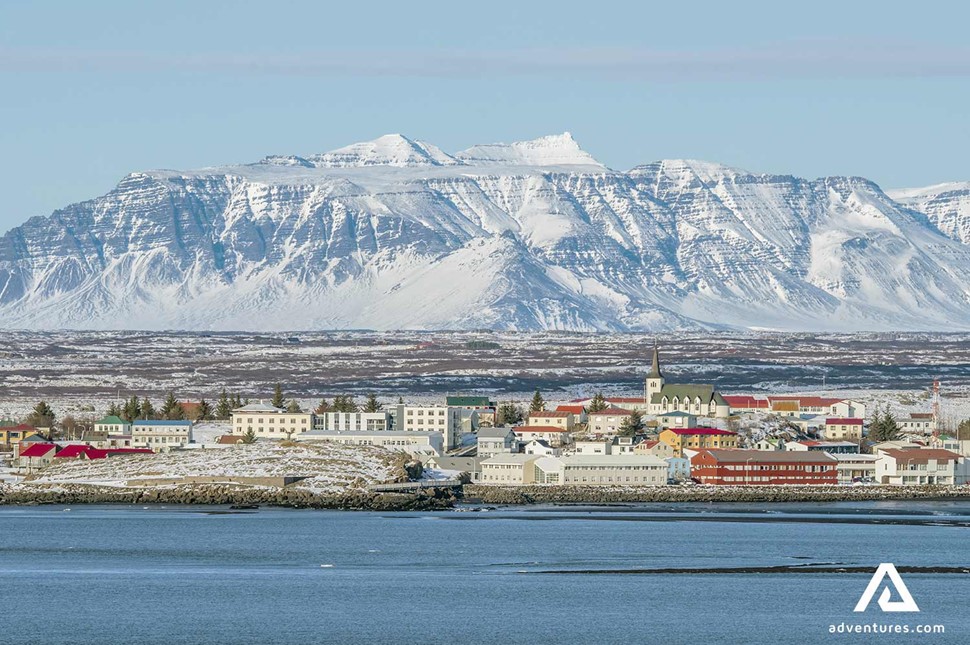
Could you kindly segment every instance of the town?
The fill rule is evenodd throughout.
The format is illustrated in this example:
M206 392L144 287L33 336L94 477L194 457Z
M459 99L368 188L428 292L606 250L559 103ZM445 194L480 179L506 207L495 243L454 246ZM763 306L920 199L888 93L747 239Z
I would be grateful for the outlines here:
M267 400L249 401L223 391L216 401L181 402L171 392L159 409L137 395L111 405L104 417L88 422L72 417L60 418L42 401L22 423L8 422L0 431L7 482L29 481L56 463L79 460L124 459L130 456L245 448L248 444L272 442L285 446L328 443L355 446L373 446L404 453L421 463L424 478L493 486L782 486L829 485L960 486L970 479L970 422L961 423L952 436L938 428L937 409L897 416L890 410L855 400L797 394L764 395L723 394L713 384L671 383L664 377L660 349L654 345L641 396L597 395L550 406L538 390L526 405L475 394L455 394L438 403L383 402L370 394L362 404L350 395L338 395L307 412L279 386Z

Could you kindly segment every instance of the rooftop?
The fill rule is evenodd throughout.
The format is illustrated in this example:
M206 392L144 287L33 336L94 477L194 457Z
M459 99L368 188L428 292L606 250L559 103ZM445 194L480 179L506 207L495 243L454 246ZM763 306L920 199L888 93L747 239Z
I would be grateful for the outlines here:
M255 403L248 404L240 408L235 409L231 412L255 412L278 413L283 413L286 411L282 408L277 408L271 405L261 402Z
M709 454L721 463L743 464L748 462L759 463L818 463L835 462L834 458L827 453L820 451L769 451L747 450L708 450L699 452L697 456Z
M886 449L882 451L885 455L893 457L898 462L926 463L931 460L940 461L960 460L960 455L949 450L928 448L903 448L901 449Z
M128 423L128 422L121 418L115 415L109 415L96 422L97 424L108 425L124 425Z
M512 428L501 426L497 427L480 427L477 432L477 438L505 438L512 430Z
M632 415L632 411L621 408L614 407L610 407L599 411L589 413L588 416L609 416L628 415Z
M565 433L569 431L559 426L537 425L527 425L525 426L519 426L512 428L513 432L517 433Z
M20 457L42 457L48 454L53 449L57 447L53 444L47 443L36 443L28 445L30 446L20 452Z
M737 433L731 431L714 428L686 428L682 429L676 428L671 428L664 431L672 432L678 435L720 435L725 436L732 435L736 435Z
M826 418L826 425L863 425L863 419L859 418Z
M529 412L529 418L564 418L569 417L572 413L568 411L541 411L537 412Z
M132 425L135 427L149 427L160 426L179 427L192 426L192 422L187 420L135 420Z

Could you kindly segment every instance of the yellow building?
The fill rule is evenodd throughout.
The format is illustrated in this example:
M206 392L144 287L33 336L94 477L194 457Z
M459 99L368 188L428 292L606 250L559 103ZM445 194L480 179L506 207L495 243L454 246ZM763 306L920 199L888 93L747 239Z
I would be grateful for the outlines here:
M732 449L737 448L737 434L730 431L713 428L675 428L662 431L658 438L664 443L671 447L675 457L682 457L684 449L700 450L705 449Z
M25 424L20 424L16 426L0 427L0 446L4 446L11 447L17 444L22 440L28 437L38 434L38 430L32 426Z

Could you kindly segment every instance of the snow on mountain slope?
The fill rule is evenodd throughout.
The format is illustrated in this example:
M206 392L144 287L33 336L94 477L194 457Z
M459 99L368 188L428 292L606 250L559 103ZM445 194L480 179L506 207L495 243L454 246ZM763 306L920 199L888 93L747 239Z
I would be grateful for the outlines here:
M895 190L887 192L894 200L925 214L938 229L948 236L964 243L970 243L970 182L955 182L936 185L924 188Z
M970 252L960 222L961 187L896 194L903 205L863 178L832 177L814 180L751 173L708 162L669 159L618 173L602 166L565 134L516 143L476 146L452 156L431 145L393 134L319 155L269 157L256 164L191 171L151 171L128 175L107 195L30 220L0 238L0 326L22 328L175 328L194 329L467 328L597 330L662 330L724 326L787 329L965 329L970 327Z

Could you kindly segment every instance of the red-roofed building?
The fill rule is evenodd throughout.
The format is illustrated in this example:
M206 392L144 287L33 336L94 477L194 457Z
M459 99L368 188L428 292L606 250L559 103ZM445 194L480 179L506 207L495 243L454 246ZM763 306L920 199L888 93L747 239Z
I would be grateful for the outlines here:
M710 449L732 449L737 448L737 433L715 428L670 428L662 431L658 436L659 440L670 446L675 457L682 457L685 449L697 450Z
M729 406L732 414L747 412L764 412L770 410L770 402L765 398L759 398L748 395L722 395Z
M20 468L25 469L29 472L45 467L51 463L59 447L55 444L49 443L33 443L21 450L17 459L17 463Z
M961 485L967 483L967 463L961 455L948 450L929 448L915 448L893 449L880 450L876 464L876 479L879 483L897 485Z
M84 444L73 444L65 447L56 453L54 459L83 459L92 460L131 454L153 454L152 449L142 448L124 448L100 449Z
M743 450L701 450L691 457L691 475L701 483L711 485L834 485L838 483L837 459L823 452L807 451L798 452Z
M563 428L571 432L575 423L575 418L571 412L563 411L540 411L538 412L530 412L527 421L527 426L555 426Z
M527 425L515 427L512 429L518 440L523 443L527 443L536 440L545 441L550 447L559 448L571 441L571 436L568 430L559 426L543 425Z
M863 432L863 419L859 418L826 418L823 434L824 438L829 441L849 441L857 443L862 440Z
M771 412L787 416L796 416L806 414L845 417L865 417L865 405L855 400L803 395L779 395L768 397Z
M576 423L587 423L587 411L585 406L580 404L567 404L557 406L556 411L567 412L572 414Z

